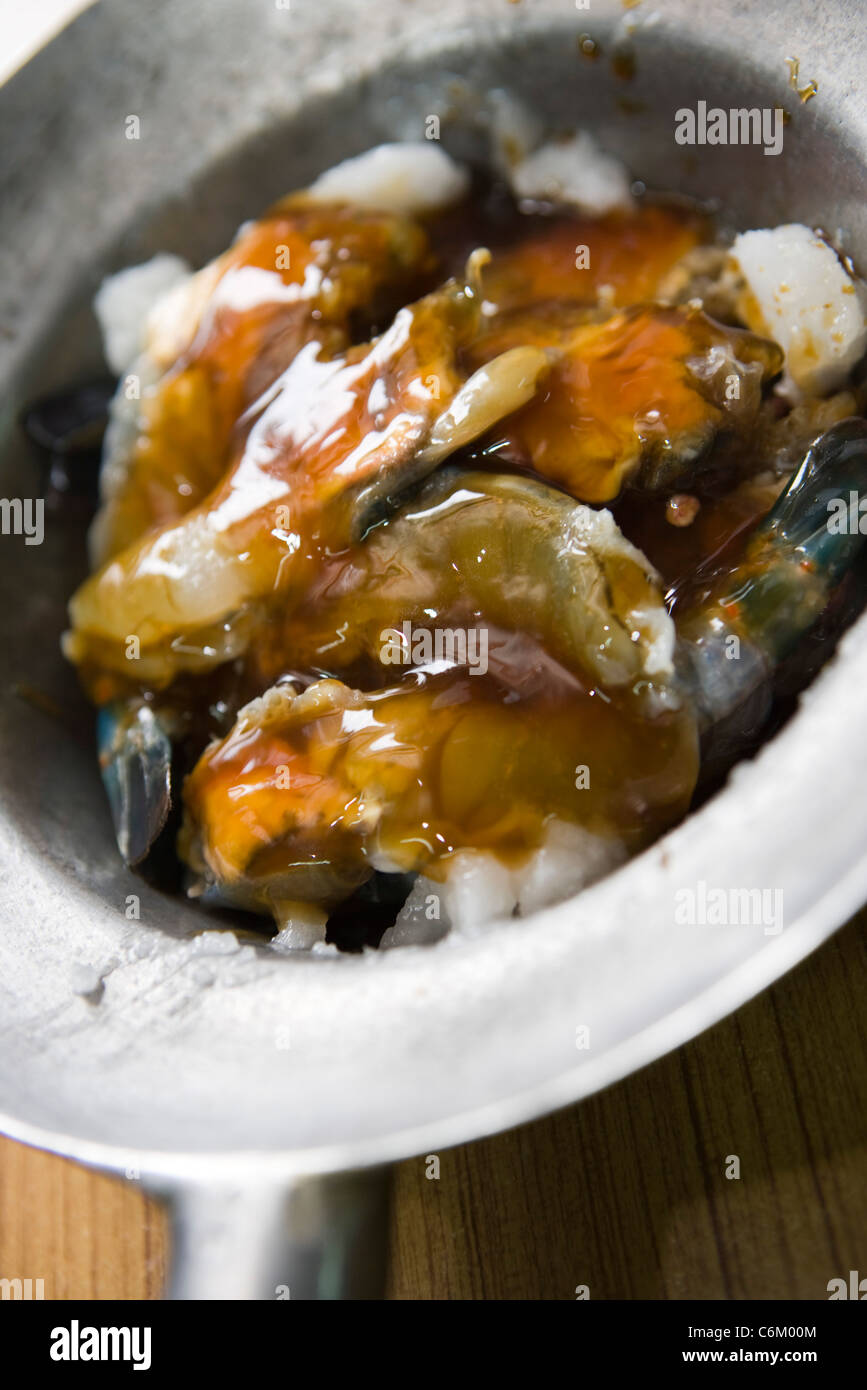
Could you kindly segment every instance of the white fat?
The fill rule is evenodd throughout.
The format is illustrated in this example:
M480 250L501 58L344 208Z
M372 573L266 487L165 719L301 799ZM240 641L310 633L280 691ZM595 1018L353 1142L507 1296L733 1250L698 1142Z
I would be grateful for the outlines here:
M610 510L603 508L598 509L579 504L570 516L566 542L576 543L600 556L617 556L626 558L639 566L651 577L659 579L657 572L643 552L624 536Z
M384 949L409 945L428 945L441 938L447 932L449 923L444 916L444 906L442 900L442 886L420 874L415 882L393 925L384 932L380 945Z
M141 395L159 379L161 372L146 351L129 362L109 405L107 426L102 449L102 460L99 477L100 498L103 504L93 520L88 533L88 545L91 567L96 570L108 557L111 549L113 517L110 502L122 496L126 486L141 428Z
M506 173L527 158L530 153L542 140L543 130L540 120L528 107L508 91L497 88L488 94L488 103L493 161L501 172Z
M483 850L465 849L453 854L448 861L446 881L440 888L443 897L444 914L452 929L464 934L472 934L491 921L510 917L517 905L512 871L493 854Z
M170 291L190 278L190 268L181 258L168 254L158 254L145 263L125 269L105 279L94 299L94 309L102 334L105 357L111 369L118 374L124 372L144 348L148 315L153 306Z
M658 607L636 606L633 611L642 640L644 653L643 666L645 673L649 676L670 676L674 669L675 629L673 619L661 602Z
M455 202L469 190L469 177L466 171L435 143L425 142L384 144L339 164L320 175L307 191L307 197L320 202L347 201L363 207L410 216L434 211Z
M164 370L174 363L190 344L197 330L205 308L215 291L223 273L224 262L221 256L196 272L188 274L154 302L147 315L144 332L146 350L153 361Z
M799 392L822 395L842 385L867 348L867 286L850 275L833 250L807 226L792 224L770 229L749 231L736 237L731 253L746 283L748 294L740 307L750 328L774 338L785 351L787 375Z
M567 205L587 214L602 214L617 209L630 209L633 205L630 176L621 161L603 152L588 134L580 131L565 139L545 143L534 152L514 165L511 172L511 187L519 199L550 202Z
M574 895L625 861L628 853L620 840L600 836L580 826L554 820L549 826L544 842L529 858L526 863L512 872L518 915L524 916Z
M575 508L564 541L566 546L577 546L591 551L599 557L624 557L640 567L659 587L656 603L636 604L630 611L638 633L643 670L647 676L671 676L674 667L675 631L674 623L663 602L660 576L645 555L624 536L609 510L580 506Z
M448 932L466 936L476 935L491 923L516 916L524 917L576 894L624 862L628 853L619 839L600 836L580 826L555 820L548 825L543 843L518 866L510 868L490 851L464 849L446 860L446 877L442 883L420 875L393 926L382 935L381 948L432 944Z
M327 912L315 904L296 901L275 904L275 911L280 929L269 944L272 949L282 953L310 950L325 941L327 918Z

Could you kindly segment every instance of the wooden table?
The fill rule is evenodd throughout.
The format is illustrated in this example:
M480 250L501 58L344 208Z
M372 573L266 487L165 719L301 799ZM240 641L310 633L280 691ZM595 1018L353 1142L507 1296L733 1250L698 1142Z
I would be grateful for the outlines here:
M392 1214L390 1297L397 1299L572 1299L577 1285L588 1284L592 1299L752 1298L826 1299L828 1281L853 1269L867 1273L867 963L863 913L785 980L695 1041L585 1103L508 1133L442 1153L440 1180L428 1180L422 1158L398 1165ZM160 1296L167 1263L167 1232L162 1210L132 1185L84 1171L67 1161L0 1139L0 1277L44 1278L46 1298L140 1299ZM725 1177L728 1155L740 1158L740 1179Z

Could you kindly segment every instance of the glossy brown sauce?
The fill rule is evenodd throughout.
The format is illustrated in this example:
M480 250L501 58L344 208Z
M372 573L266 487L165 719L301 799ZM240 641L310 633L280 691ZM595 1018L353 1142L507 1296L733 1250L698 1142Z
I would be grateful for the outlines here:
M623 531L649 558L665 581L667 606L673 614L689 606L705 594L710 579L726 561L736 559L742 543L774 503L784 480L764 477L753 481L747 481L722 496L707 496L701 500L694 520L686 528L675 527L666 517L667 500L627 492L612 508Z
M515 341L556 343L561 353L538 396L506 422L491 450L504 460L523 464L587 503L605 503L617 498L626 483L659 467L674 480L683 461L702 455L720 429L727 427L724 397L718 401L696 373L714 352L728 352L741 364L758 363L768 377L780 369L781 353L761 340L714 324L698 311L652 305L616 313L602 322L556 328L534 308L507 316L474 346L480 360Z
M219 482L229 462L231 446L242 417L307 343L315 342L326 358L348 345L351 317L360 307L372 305L386 281L409 284L431 261L424 231L401 219L338 208L309 208L288 200L284 211L248 225L228 251L203 273L211 292L191 342L155 385L145 387L142 395L140 428L130 472L112 522L112 552L118 552L150 526L164 524L188 512Z
M118 524L118 537L202 509L247 568L254 634L221 709L214 708L219 674L182 678L159 698L202 713L198 740L227 726L241 701L290 678L302 690L322 676L339 676L316 711L288 700L282 719L238 726L204 753L185 784L185 804L206 861L227 882L327 864L360 883L373 865L431 872L454 850L469 845L517 858L539 843L552 816L638 849L687 811L699 767L695 727L684 705L656 703L637 684L614 692L563 662L554 644L523 628L519 602L510 615L458 600L432 568L424 604L401 611L415 623L485 628L492 641L490 669L388 670L369 645L340 655L340 646L364 618L354 579L359 553L348 511L361 484L388 475L389 459L402 460L469 372L511 346L529 343L551 350L551 371L537 397L453 461L537 476L590 504L610 503L623 530L658 568L675 607L705 566L714 564L772 503L773 484L702 494L693 524L678 528L666 519L666 503L678 486L677 468L652 478L651 494L628 490L657 448L676 463L709 452L728 417L689 364L722 344L752 373L755 403L779 364L779 352L746 333L716 325L696 311L653 304L660 286L683 255L709 236L707 220L690 209L647 203L633 214L596 219L531 216L477 198L416 235L393 219L285 212L248 230L227 254L223 271L227 307L210 312L150 403ZM493 251L481 278L484 322L469 342L439 309L405 318L402 351L386 363L375 345L349 346L352 314L397 280L442 280L480 243ZM103 660L113 639L96 639L80 660L97 699L136 687L134 674ZM239 306L251 270L280 280L258 303ZM412 590L415 576L393 557L381 585ZM273 269L275 241L289 246L289 271ZM507 596L509 555L498 559Z
M186 784L185 801L200 831L208 859L228 882L240 877L269 878L292 864L315 865L324 861L361 870L372 861L401 872L422 869L436 877L436 863L463 846L491 850L507 860L518 859L539 840L551 815L607 837L614 826L630 849L638 848L686 811L695 781L697 752L691 721L681 710L649 722L628 699L617 704L594 691L568 691L556 685L520 696L490 676L453 672L414 674L397 687L362 695L348 711L340 708L297 722L288 714L284 726L233 734L202 759Z
M601 300L612 307L623 307L654 299L659 287L682 257L713 234L708 218L690 206L647 201L632 214L616 212L597 217L519 212L512 201L482 187L474 191L470 205L435 218L429 231L446 274L457 274L475 246L489 246L493 259L484 276L485 299L500 313L532 303L597 307Z

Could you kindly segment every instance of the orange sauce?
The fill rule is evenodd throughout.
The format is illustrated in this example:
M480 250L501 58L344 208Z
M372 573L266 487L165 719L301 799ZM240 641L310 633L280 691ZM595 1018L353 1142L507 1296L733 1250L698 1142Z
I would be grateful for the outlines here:
M709 346L732 342L769 374L776 360L756 339L721 328L695 312L651 304L670 269L708 234L705 220L693 212L650 204L606 218L514 218L505 229L473 222L470 244L490 241L493 259L481 278L487 326L470 345L434 310L400 316L388 333L405 339L390 357L378 346L348 347L353 310L369 306L381 286L428 267L428 237L385 218L310 209L280 209L247 231L223 259L222 294L206 313L190 346L143 407L144 426L117 522L117 541L199 507L248 566L255 636L240 663L239 688L247 697L292 674L304 685L337 671L347 684L321 686L318 706L301 697L262 724L247 720L202 754L184 786L188 825L213 872L226 883L330 864L357 883L376 865L431 872L454 850L473 845L514 859L539 843L552 816L639 849L687 812L698 771L697 733L687 708L653 703L635 686L613 691L562 665L555 645L522 627L522 613L484 612L434 584L414 618L488 623L495 637L491 669L484 675L457 668L386 674L356 641L351 661L333 655L342 631L364 622L364 606L351 577L359 556L357 501L361 487L394 479L468 372L513 345L550 347L552 368L538 396L495 429L481 447L502 470L531 470L587 503L612 502L655 450L695 454L710 446L724 413L691 374L689 362ZM665 496L644 516L641 499L623 497L618 505L626 534L646 537L649 556L674 585L757 514L703 510L691 528L660 532ZM465 209L457 209L451 233L427 229L442 271L457 253ZM98 643L85 664L92 691L104 699L124 683L101 669ZM414 582L397 564L380 576L383 586ZM288 246L287 269L274 269L275 244ZM204 677L198 699L206 701L215 677ZM195 703L187 681L176 697Z
M633 850L648 842L687 810L698 766L693 721L682 711L647 720L628 699L616 704L593 691L537 690L522 699L490 677L454 670L438 674L415 674L396 687L352 697L344 708L340 687L331 703L323 685L319 709L299 718L288 700L286 716L264 728L243 728L206 752L185 784L185 801L209 864L229 885L245 876L264 880L293 866L331 865L351 873L385 863L403 872L423 868L436 876L436 862L466 845L493 851L508 860L538 844L551 815L607 837L614 832Z
M480 360L518 341L552 345L558 355L543 388L532 401L497 427L488 452L534 470L584 502L600 504L613 500L646 463L687 460L700 456L726 422L724 410L690 368L720 347L746 362L761 361L768 375L779 366L779 353L761 339L717 325L697 311L652 305L619 312L601 322L570 324L569 315L542 314L533 307L503 317L473 348Z
M649 203L640 205L634 213L612 213L602 217L558 217L529 219L533 230L521 237L513 248L494 249L494 259L484 278L485 297L499 312L537 300L595 305L601 294L612 307L622 307L653 299L666 276L683 255L708 237L707 219L690 210Z
M191 343L157 384L143 391L140 430L122 497L112 508L111 553L117 553L145 531L183 516L211 490L227 469L232 441L242 415L286 368L306 342L316 341L325 356L346 347L352 313L372 304L385 283L407 284L429 258L426 237L419 226L383 215L300 205L250 225L220 260L212 290Z

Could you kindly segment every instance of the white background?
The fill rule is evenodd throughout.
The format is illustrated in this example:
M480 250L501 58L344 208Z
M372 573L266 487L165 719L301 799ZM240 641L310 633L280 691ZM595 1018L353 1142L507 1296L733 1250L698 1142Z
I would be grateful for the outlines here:
M93 0L0 0L0 82L4 81L76 15L90 4Z

